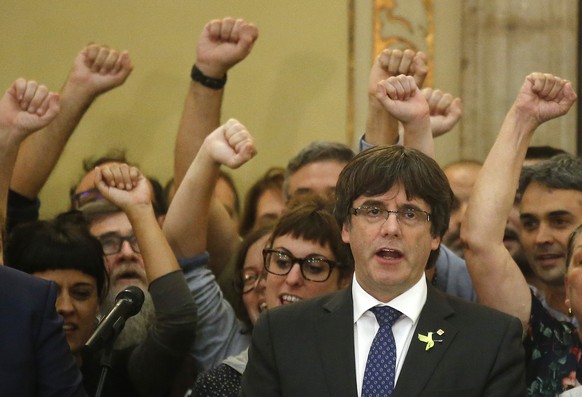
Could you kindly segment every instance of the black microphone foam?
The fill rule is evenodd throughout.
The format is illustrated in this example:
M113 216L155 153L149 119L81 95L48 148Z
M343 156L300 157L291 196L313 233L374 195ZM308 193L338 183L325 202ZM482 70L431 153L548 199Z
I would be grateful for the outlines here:
M112 343L122 330L127 319L139 313L143 304L145 297L143 291L139 288L135 286L128 286L116 295L116 303L112 310L101 320L92 336L90 337L85 346L92 350L98 350L108 342Z

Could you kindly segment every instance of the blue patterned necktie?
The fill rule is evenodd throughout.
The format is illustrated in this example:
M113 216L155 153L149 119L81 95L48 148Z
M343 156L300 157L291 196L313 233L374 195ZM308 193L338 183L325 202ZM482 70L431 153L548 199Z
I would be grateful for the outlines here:
M394 388L395 380L396 354L396 349L395 342L391 327L402 313L392 307L386 306L378 306L370 309L375 315L380 327L371 345L366 364L362 389L362 397L390 397Z

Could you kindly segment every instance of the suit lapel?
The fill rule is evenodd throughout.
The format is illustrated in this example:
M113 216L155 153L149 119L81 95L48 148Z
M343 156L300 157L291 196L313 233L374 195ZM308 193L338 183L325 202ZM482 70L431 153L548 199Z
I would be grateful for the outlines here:
M429 285L427 300L421 312L417 326L414 332L410 346L397 381L396 387L393 393L393 397L419 395L432 376L439 363L456 335L457 330L445 319L455 313L444 296L433 287ZM419 340L418 334L428 335L428 332L433 332L433 340L442 340L442 342L435 342L432 348L426 350L427 343ZM436 333L439 329L445 332L440 336Z
M320 347L320 359L330 396L355 396L357 392L356 387L353 324L353 305L351 287L347 287L334 295L332 299L328 301L323 305L318 317L316 329L318 346Z

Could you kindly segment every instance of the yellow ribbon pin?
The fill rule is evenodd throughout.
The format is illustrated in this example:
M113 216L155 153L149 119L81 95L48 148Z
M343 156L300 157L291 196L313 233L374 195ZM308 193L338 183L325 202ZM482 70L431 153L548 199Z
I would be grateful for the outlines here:
M441 342L444 340L440 339L437 339L433 340L433 332L428 332L427 335L423 335L419 333L418 336L419 340L426 343L425 351L426 351L434 347L435 342ZM440 329L436 332L440 337L444 334L444 330Z
M434 342L432 338L433 332L428 332L428 334L427 335L423 335L419 333L418 336L419 340L426 343L425 351L431 349L433 346L434 348Z

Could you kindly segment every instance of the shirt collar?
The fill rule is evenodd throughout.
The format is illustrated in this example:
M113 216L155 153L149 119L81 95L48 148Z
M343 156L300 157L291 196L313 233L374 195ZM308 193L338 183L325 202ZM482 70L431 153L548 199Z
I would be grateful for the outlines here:
M373 307L385 305L395 308L412 320L415 324L426 301L427 293L427 288L426 277L421 277L417 283L405 292L388 302L382 302L378 300L365 291L359 284L354 273L352 286L353 304L353 314L354 324L358 321L363 314Z

